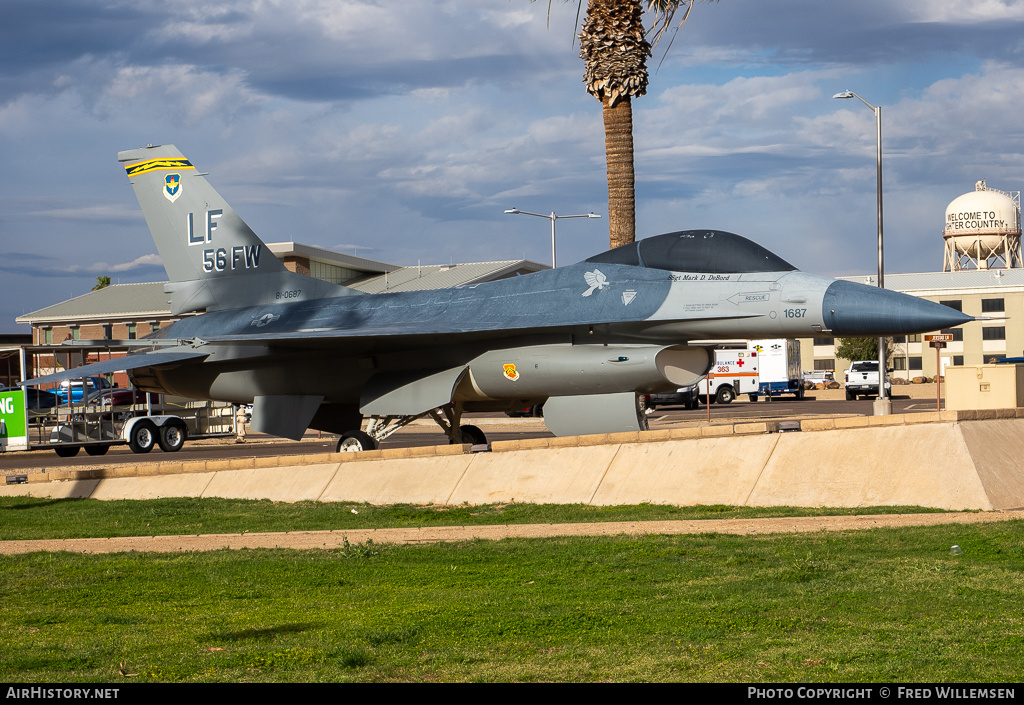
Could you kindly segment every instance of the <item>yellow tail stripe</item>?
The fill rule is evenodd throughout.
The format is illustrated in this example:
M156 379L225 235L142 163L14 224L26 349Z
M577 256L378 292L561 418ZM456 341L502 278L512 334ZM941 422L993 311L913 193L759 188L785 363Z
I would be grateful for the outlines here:
M130 177L146 173L157 170L173 170L194 169L195 167L186 159L155 159L128 165L125 168L128 176Z

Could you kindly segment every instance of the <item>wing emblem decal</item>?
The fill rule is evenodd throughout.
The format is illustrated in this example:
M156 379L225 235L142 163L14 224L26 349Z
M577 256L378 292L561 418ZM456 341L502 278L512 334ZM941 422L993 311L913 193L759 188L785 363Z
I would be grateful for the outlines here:
M267 313L262 316L258 318L251 321L251 326L262 327L271 323L277 320L280 316L276 314Z

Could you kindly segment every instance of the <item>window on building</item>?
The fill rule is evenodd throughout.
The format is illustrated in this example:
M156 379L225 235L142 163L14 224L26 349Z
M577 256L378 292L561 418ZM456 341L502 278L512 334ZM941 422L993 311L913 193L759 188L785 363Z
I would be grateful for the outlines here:
M151 332L155 332L159 330L161 325L157 322L150 322Z
M129 340L134 340L137 336L136 330L136 326L133 322L132 324L128 324L127 329L127 335Z
M893 336L891 341L895 344L903 344L907 342L907 338L904 334L899 336Z
M1004 312L1005 308L1003 298L993 298L991 299L982 299L982 313Z
M108 340L112 339L112 324L107 323L102 326L103 335L103 339Z
M993 364L1001 360L1006 358L1006 354L984 354L985 363Z
M915 357L909 357L909 370L919 371L923 369L923 358L919 356Z
M953 366L963 366L964 362L964 356L961 355L957 356L953 356L952 361Z
M337 284L343 284L360 276L361 272L351 269L315 260L309 261L309 275L322 280Z
M43 339L44 337L43 343L47 345L53 344L53 332L52 328L45 328L43 331Z
M940 331L943 334L948 335L952 335L952 341L963 341L963 332L962 328L956 328L952 329L947 329Z
M814 359L814 370L833 371L835 370L835 358L831 359Z
M895 357L893 360L893 369L898 371L902 371L907 369L907 358L903 357Z
M940 304L956 310L962 312L962 300L940 300L939 302Z
M983 340L1005 340L1005 327L982 327Z
M824 338L813 338L813 345L818 346L825 346L834 344L834 337L826 337Z
M922 342L922 334L916 334L908 336L908 342L913 343L918 343Z
M70 329L71 335L72 340L80 340L80 328L77 326L72 326Z

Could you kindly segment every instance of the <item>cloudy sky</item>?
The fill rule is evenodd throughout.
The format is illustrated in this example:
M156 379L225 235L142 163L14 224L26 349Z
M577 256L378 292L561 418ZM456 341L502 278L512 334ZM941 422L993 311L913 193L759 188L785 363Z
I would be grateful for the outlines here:
M163 280L163 269L116 153L146 144L175 143L266 242L291 239L399 264L550 258L549 224L538 218L502 214L510 207L537 212L607 214L601 105L582 88L574 3L537 4L522 0L174 0L1 0L0 13L0 332L28 332L14 317L87 292L100 274L119 282ZM760 242L802 269L832 275L866 273L875 269L875 122L860 101L831 99L848 88L883 108L887 272L935 271L942 267L941 233L945 206L984 177L992 187L1014 192L1024 186L1024 0L863 0L857 3L824 3L817 0L725 0L698 4L666 56L657 50L648 95L634 102L637 161L638 237L697 227L731 230ZM567 265L607 248L607 219L559 221L559 261Z

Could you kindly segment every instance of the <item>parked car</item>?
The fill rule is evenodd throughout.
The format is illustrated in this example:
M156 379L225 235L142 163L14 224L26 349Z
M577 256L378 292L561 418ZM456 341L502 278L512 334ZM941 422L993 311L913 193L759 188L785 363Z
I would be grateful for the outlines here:
M29 387L26 388L27 402L27 407L29 411L40 412L47 412L60 404L57 394L51 391Z
M506 411L505 414L510 417L543 417L543 402L542 404L526 407L511 411Z
M818 384L824 384L834 381L834 371L818 370L803 371L802 377L803 381Z
M114 388L104 389L93 393L88 399L89 403L107 406L129 406L134 404L138 404L142 405L146 404L147 393L133 387L127 388Z
M87 400L92 412L104 412L101 418L123 421L137 414L145 413L147 398L147 393L133 387L123 389L119 388L104 389L93 393ZM134 412L130 409L134 405L143 411Z
M647 409L653 410L660 406L673 406L677 405L682 406L687 409L696 409L699 404L699 399L698 390L696 384L691 386L680 388L673 392L666 392L646 395L645 405Z
M110 384L105 378L98 376L94 376L83 379L66 380L61 383L56 393L61 403L67 403L69 394L71 402L80 402L89 398L96 392L111 388Z

